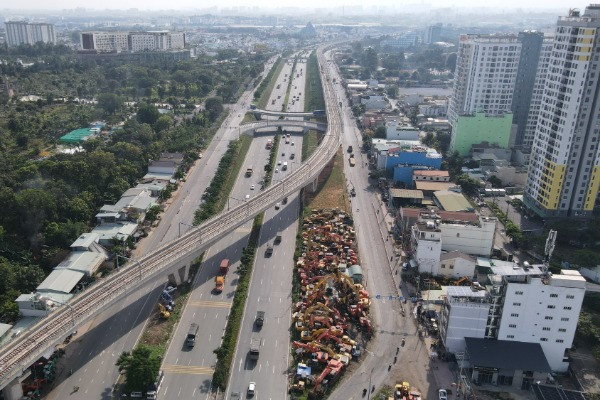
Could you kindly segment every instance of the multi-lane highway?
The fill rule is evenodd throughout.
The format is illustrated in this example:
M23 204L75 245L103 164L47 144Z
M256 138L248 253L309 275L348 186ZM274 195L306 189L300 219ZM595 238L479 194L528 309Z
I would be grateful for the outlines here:
M245 398L249 383L253 381L256 385L255 399L285 399L287 395L287 374L289 363L289 332L291 312L291 288L296 234L298 227L299 201L297 193L288 197L287 204L281 204L281 210L270 209L265 212L264 224L261 231L260 244L255 262L245 311L226 395L227 399ZM282 138L279 146L277 163L279 172L274 175L274 180L282 179L294 169L301 156L302 135L291 134L289 139ZM295 112L303 112L306 63L298 62L292 74L292 82L286 111ZM249 359L250 340L258 340L262 343L258 360ZM257 326L254 321L257 311L265 312L265 321L262 327ZM266 256L266 248L270 245L274 249L272 255ZM281 242L275 243L274 238L279 231ZM284 172L282 165L287 162L288 166ZM295 154L293 160L290 154Z
M159 393L159 398L172 399L206 398L211 390L211 379L216 360L215 349L220 346L237 284L236 270L239 265L242 249L246 246L252 222L250 221L211 247L205 256L205 261L194 283L194 287L165 357L162 368L165 373L164 382ZM261 136L254 139L248 152L244 166L240 172L231 194L230 201L236 204L246 201L246 197L252 198L260 189L260 182L264 177L263 166L268 163L269 152L266 148L266 141L273 136ZM286 218L286 226L279 226L282 218L276 214L290 214L291 202L278 211L273 208L267 210L261 237L263 242L274 239L273 225L283 230L297 218ZM288 79L291 72L291 64L286 63L277 79L276 88L270 96L268 109L281 111L286 92L281 93L281 87L288 88L284 81ZM222 259L229 259L231 266L226 281L225 290L219 294L214 293L214 280ZM200 339L192 350L185 345L185 337L192 322L200 325ZM290 292L291 278L284 287L284 281L276 282L279 295ZM283 161L277 160L282 164L274 175L275 181L291 170L282 171ZM266 274L264 285L273 288L273 276ZM278 158L282 158L281 153L286 151L285 139L281 141ZM245 173L247 167L252 167L254 171L252 176L246 178ZM262 243L257 259L264 257L264 243ZM284 368L288 364L281 363L277 370ZM276 251L271 259L275 259L279 251ZM254 295L249 292L249 299L254 299ZM289 256L294 255L292 246ZM289 153L284 158L288 161ZM265 296L263 302L269 301Z

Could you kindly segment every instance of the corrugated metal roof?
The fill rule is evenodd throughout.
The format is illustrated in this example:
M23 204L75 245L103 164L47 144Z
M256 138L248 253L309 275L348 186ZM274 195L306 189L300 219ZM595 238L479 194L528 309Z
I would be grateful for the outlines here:
M437 191L433 193L435 198L442 208L447 211L468 211L473 210L473 206L469 202L462 194L454 192L448 191Z
M423 199L423 195L422 191L418 190L401 189L391 188L393 189L389 189L391 197L396 198L404 198L419 199Z
M36 288L37 292L42 292L46 291L64 293L70 293L77 284L84 276L84 274L80 272L67 269L56 269Z
M68 269L85 273L86 275L91 276L100 266L105 260L104 256L99 253L88 251L80 251L78 252L71 252L68 257L58 264L55 270L62 269Z
M79 236L78 239L73 242L70 247L83 247L87 248L93 244L91 243L98 242L99 237L95 234L90 232L89 233L85 233Z
M471 365L478 367L498 368L500 369L530 371L541 372L552 372L540 344L536 343L514 341L502 340L494 340L469 337L465 337L466 346Z

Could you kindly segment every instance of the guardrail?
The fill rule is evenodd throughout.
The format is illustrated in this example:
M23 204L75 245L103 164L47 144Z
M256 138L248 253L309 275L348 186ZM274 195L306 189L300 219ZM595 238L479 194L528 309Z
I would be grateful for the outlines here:
M70 300L67 307L62 307L43 318L31 327L9 342L0 351L0 388L3 388L51 347L58 343L76 328L114 302L140 287L144 283L173 268L188 264L209 246L260 213L272 206L283 198L296 192L317 178L321 170L334 156L340 144L341 120L333 89L328 79L322 80L328 120L328 128L320 145L308 159L281 181L269 187L250 200L215 216L189 231L177 239L162 246L133 263L126 264L121 270L98 282ZM327 71L323 68L324 62L323 48L318 51L319 67L322 75Z

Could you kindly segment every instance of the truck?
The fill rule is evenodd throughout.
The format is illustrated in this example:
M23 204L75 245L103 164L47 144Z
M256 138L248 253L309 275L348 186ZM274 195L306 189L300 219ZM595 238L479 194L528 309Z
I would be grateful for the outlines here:
M275 244L277 244L281 243L282 239L282 234L279 230L276 234L274 241Z
M255 324L258 326L263 326L264 322L265 312L263 311L257 311L257 313L255 319Z
M273 141L272 139L268 139L267 143L266 144L266 149L271 149L273 146Z
M295 153L291 153L290 155L290 159L295 159Z
M268 243L265 251L265 255L268 257L270 257L273 253L273 245L270 243Z
M258 360L259 358L261 344L261 340L257 338L251 338L250 345L249 354L249 358L252 360Z
M220 264L219 270L219 274L224 276L225 275L228 273L229 265L229 259L223 259Z
M225 276L218 275L215 279L215 287L214 291L217 293L221 293L223 291L225 279Z
M252 167L248 167L246 170L245 176L247 177L251 177L253 173L253 169Z
M352 168L353 167L355 166L355 159L353 155L349 158L349 164Z
M283 171L286 171L288 167L288 163L286 162L284 162L282 168Z
M352 153L353 151L353 146L351 145L349 145L347 149L347 153Z
M193 348L195 344L199 328L199 325L195 323L192 323L188 332L186 339L186 345Z

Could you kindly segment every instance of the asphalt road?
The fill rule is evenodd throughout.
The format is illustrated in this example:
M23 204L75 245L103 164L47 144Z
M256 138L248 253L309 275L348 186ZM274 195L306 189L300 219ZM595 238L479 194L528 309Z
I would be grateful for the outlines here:
M339 84L340 78L334 63L330 63L327 67L334 71L331 75L337 77L336 91L338 99L343 102L342 113L343 127L342 144L344 151L344 171L349 189L355 187L356 197L351 198L353 216L357 233L360 258L366 277L366 287L372 297L397 294L397 287L390 266L390 257L394 253L391 244L386 240L388 235L383 220L385 213L377 199L374 189L369 185L366 154L359 153L362 143L361 136L352 117L351 110L345 97L344 88ZM371 318L374 322L374 336L369 345L367 353L359 366L351 376L347 374L329 398L335 400L362 399L362 390L368 386L371 379L371 385L378 387L388 378L388 365L393 364L394 357L402 337L415 336L416 329L412 323L407 323L408 317L404 318L400 313L401 305L399 301L383 298L379 300L373 299L371 310ZM355 167L350 167L346 150L349 145L353 146L357 162ZM399 357L402 361L402 352Z
M165 373L165 378L159 394L159 398L170 399L208 398L211 390L211 380L216 362L216 356L213 351L221 345L229 313L237 282L235 275L243 247L246 246L252 222L250 221L211 248L205 256L205 260L194 284L194 288L183 313L163 362L162 369ZM258 192L260 187L259 181L263 178L262 166L268 162L269 152L266 148L266 141L273 136L260 136L254 139L246 158L246 165L254 168L255 173L250 177L245 177L245 167L241 170L231 195L230 202L237 203ZM223 258L229 258L231 265L224 291L220 294L213 293L214 281L220 263ZM283 81L291 72L291 66L286 64L283 68L279 80L280 88L273 91L269 103L281 110L287 86ZM185 345L185 337L192 322L200 324L199 340L192 350ZM271 231L274 237L273 227L275 219L265 221L265 232ZM291 288L283 288L284 282L274 282L280 284L279 293L289 293ZM264 285L273 285L273 277L267 275L269 282ZM262 243L259 254L264 253L266 244ZM289 171L274 174L276 179ZM270 240L266 235L262 235L261 240ZM278 224L284 219L279 217ZM274 210L268 210L276 214Z
M77 334L66 350L66 356L59 365L59 373L54 388L45 398L49 399L111 399L113 387L119 375L115 362L122 351L131 350L135 345L143 329L145 322L154 309L160 289L166 280L166 277L146 284L138 293L132 294L101 314ZM252 100L252 92L244 92L239 101L231 108L230 115L215 135L211 143L204 153L202 159L197 162L188 175L187 180L174 195L170 202L170 206L163 215L161 224L146 238L139 242L135 255L144 254L146 249L151 249L176 237L191 225L194 212L197 208L201 195L210 182L225 151L230 140L237 138L238 134L237 128ZM272 60L265 68L265 75L272 65ZM79 386L80 390L73 393L73 386ZM68 374L70 368L73 372L72 376Z
M287 399L287 377L289 362L289 349L292 300L291 295L292 286L293 260L296 233L298 228L299 200L297 194L288 197L288 203L279 210L271 209L266 211L260 238L260 246L257 252L243 320L225 399L237 399L246 398L249 382L256 382L256 393L253 399ZM278 164L288 161L288 168L285 172L280 165L278 173L274 174L274 180L281 179L291 172L296 162L300 162L301 158L302 134L292 134L287 145L284 138L280 142L278 154ZM292 84L286 111L300 112L304 109L305 63L297 63L292 79ZM249 359L250 339L261 340L261 352L258 360ZM266 312L266 320L261 328L253 323L258 310ZM290 75L287 64L279 78L282 87L288 83L285 74ZM268 242L275 249L270 257L265 254ZM279 244L274 244L274 238L278 231L283 237ZM292 161L289 157L293 151L297 157ZM294 96L298 96L293 105L291 100Z

